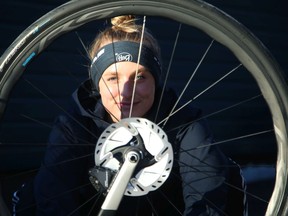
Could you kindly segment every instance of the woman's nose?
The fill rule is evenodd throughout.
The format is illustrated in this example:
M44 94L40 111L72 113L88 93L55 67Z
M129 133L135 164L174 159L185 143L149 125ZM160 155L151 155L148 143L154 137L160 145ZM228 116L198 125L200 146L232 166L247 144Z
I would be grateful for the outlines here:
M126 81L125 79L120 87L119 85L120 91L119 89L120 93L120 94L122 97L131 98L133 93L134 84L134 80L128 79Z

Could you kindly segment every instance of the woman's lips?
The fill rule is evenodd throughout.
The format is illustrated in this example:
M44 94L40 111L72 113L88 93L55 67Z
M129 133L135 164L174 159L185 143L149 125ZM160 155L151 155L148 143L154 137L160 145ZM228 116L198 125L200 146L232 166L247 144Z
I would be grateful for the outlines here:
M138 104L140 102L133 102L133 106L132 103L130 102L121 102L117 104L119 105L118 106L125 109L129 108L130 110L131 104L132 106L132 108Z

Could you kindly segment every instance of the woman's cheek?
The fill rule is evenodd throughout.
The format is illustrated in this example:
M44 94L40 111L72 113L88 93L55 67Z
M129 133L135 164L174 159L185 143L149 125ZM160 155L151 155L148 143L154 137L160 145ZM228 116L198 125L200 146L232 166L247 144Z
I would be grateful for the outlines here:
M115 95L116 93L117 95L117 90L115 87L111 86L108 86L108 85L104 87L106 89L103 89L103 93L104 93L106 97L114 97Z
M155 91L155 89L154 85L149 84L151 83L146 83L144 86L143 84L139 90L140 93L141 91L142 95L145 95L149 96L154 95Z
M146 84L148 83L141 83L137 84L136 88L138 93L142 94L146 94L150 91L151 91L150 87L151 86Z
M110 86L108 89L108 93L110 94L110 98L112 96L115 98L119 93L119 88L115 85L116 86Z

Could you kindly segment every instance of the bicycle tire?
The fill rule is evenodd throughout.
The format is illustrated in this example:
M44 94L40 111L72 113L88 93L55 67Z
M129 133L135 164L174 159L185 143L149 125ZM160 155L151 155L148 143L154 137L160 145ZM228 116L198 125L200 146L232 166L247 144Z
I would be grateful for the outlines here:
M130 14L158 16L167 17L186 24L191 25L205 32L214 39L225 46L230 49L239 60L250 72L255 79L271 111L278 148L277 163L277 170L275 187L267 209L266 215L287 215L288 211L288 205L287 198L288 194L287 177L287 165L288 153L287 146L288 142L287 137L287 127L288 99L287 87L283 73L275 60L264 46L248 29L228 15L217 8L207 3L197 0L180 0L176 1L170 0L161 0L156 2L151 0L121 0L117 1L93 0L83 0L79 1L72 1L60 6L43 16L24 31L19 36L3 54L0 61L0 117L4 114L6 104L9 98L9 93L18 80L29 63L59 36L76 28L90 21L102 18L106 18L116 16L122 14Z

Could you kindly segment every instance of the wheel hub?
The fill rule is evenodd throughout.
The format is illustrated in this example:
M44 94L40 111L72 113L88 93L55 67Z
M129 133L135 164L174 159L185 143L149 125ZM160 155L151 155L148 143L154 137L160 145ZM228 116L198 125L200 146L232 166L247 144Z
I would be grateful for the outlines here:
M149 120L142 118L128 118L120 121L120 122L112 124L103 132L97 143L95 151L95 161L97 172L100 170L106 170L106 175L108 169L110 174L112 173L116 174L120 169L125 159L125 155L132 150L138 152L140 156L140 161L136 168L133 175L128 184L124 195L133 196L139 196L144 195L151 191L158 189L167 179L171 171L173 164L173 150L164 131L158 126ZM109 182L113 182L110 178Z

